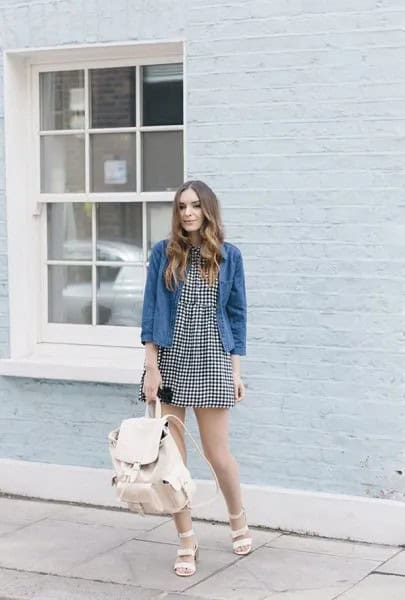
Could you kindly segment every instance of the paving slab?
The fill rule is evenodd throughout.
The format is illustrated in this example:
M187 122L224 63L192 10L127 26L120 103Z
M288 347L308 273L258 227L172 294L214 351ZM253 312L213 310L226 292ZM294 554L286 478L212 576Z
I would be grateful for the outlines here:
M297 591L306 592L314 590L320 593L325 588L337 588L343 591L369 573L380 563L376 561L342 556L323 555L279 548L261 547L226 570L226 577L223 572L212 576L209 580L193 586L193 592L206 598L210 598L211 591L215 590L216 595L221 599L231 598L235 600L263 600L276 592L284 594Z
M315 589L299 590L283 592L276 592L264 597L263 600L334 600L347 589L347 585L345 586L331 587L327 587L320 589Z
M71 569L67 574L77 577L100 580L125 584L129 583L144 587L153 587L157 589L168 591L183 591L188 587L214 574L217 570L225 568L240 559L230 552L223 552L216 550L206 550L198 564L198 572L191 578L187 577L183 578L176 575L173 570L173 566L176 556L176 548L169 544L151 542L147 541L132 540L114 549Z
M56 503L52 503L19 499L0 497L0 522L2 523L25 524L34 522L52 515L55 515L62 510L63 505Z
M0 566L22 570L61 574L66 570L74 566L124 542L133 537L133 531L92 524L74 523L49 519L34 523L16 531L0 536Z
M104 583L35 573L19 572L0 568L0 585L1 595L0 600L4 598L15 600L140 600L160 600L162 593L155 590L138 588L138 587Z
M28 526L29 524L10 523L6 523L0 522L0 537L5 534L7 534L13 531L15 531L21 528ZM0 600L2 600L1 598L0 596Z
M189 593L175 593L169 592L162 597L162 600L206 600L198 596L192 595L187 594ZM213 600L218 600L213 594L212 599Z
M165 523L172 521L171 517L149 516L144 516L123 510L113 510L87 507L64 505L58 512L55 517L58 520L62 520L80 523L90 523L138 531L149 531Z
M193 521L193 528L197 536L199 542L200 548L215 549L227 552L232 552L232 541L229 526L215 523L199 521ZM144 540L168 543L178 545L179 541L173 521L170 521L141 536ZM255 547L263 545L281 536L281 533L268 530L252 529L251 530L253 540ZM137 535L137 540L141 537Z
M372 574L337 598L340 600L404 600L405 596L405 577L392 575Z
M366 544L367 543L356 543L347 541L331 540L323 538L299 536L290 534L286 535L284 534L270 541L266 545L276 548L282 548L299 551L314 552L318 554L323 554L352 557L367 559L384 562L398 553L398 548L390 546Z
M404 550L397 552L396 556L395 556L381 565L379 567L377 570L385 573L396 574L405 576L405 551Z
M252 528L255 550L247 557L236 557L232 552L229 525L195 520L193 525L199 538L201 552L196 575L190 578L178 578L173 571L178 539L171 517L145 517L126 511L15 499L0 498L0 600L181 600L347 600L405 600L405 549L296 535Z

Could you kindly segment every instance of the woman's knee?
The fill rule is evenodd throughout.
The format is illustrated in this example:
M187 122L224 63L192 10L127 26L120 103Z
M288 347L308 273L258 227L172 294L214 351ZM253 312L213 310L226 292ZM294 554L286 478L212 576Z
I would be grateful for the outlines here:
M229 448L219 448L205 448L204 451L205 456L210 463L216 471L225 471L232 465L235 460Z

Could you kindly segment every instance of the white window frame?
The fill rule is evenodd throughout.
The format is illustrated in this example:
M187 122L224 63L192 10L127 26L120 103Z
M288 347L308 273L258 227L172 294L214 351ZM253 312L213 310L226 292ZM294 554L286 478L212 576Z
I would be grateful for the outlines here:
M51 48L13 50L4 52L5 110L6 189L7 203L10 342L10 358L0 360L0 375L7 375L88 381L127 383L139 383L143 368L144 348L140 341L140 328L100 326L100 333L94 334L97 327L92 329L92 345L86 335L87 326L48 324L45 333L42 295L46 289L44 278L44 237L41 233L46 217L45 202L83 201L85 194L39 194L39 147L38 140L39 114L37 82L39 71L47 71L143 64L183 62L183 95L184 117L186 102L184 40L120 44L82 45ZM173 193L138 192L129 194L108 194L109 201L159 201L172 199ZM183 129L184 177L186 179L186 139L184 118ZM95 203L101 194L90 193L91 201ZM147 257L146 238L144 234L144 257ZM137 152L138 169L141 155ZM110 342L106 342L106 332L109 336Z

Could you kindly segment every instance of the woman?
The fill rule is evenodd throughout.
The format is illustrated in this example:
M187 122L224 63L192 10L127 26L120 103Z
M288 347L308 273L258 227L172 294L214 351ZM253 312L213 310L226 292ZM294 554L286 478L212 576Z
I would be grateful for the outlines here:
M228 508L233 541L233 551L237 554L248 554L253 548L242 503L238 465L229 448L228 439L229 408L244 398L245 392L240 373L240 356L246 354L246 297L242 255L237 247L225 241L218 201L213 191L202 181L188 181L179 188L174 197L171 234L169 240L162 240L153 246L149 263L143 306L141 340L145 347L145 367L140 384L140 400L154 402L159 391L162 402L162 414L175 413L184 423L186 406L194 408L205 455L214 468ZM189 507L173 515L181 545L174 567L175 573L181 577L195 574L198 545L193 529ZM173 435L186 462L185 442L181 428L171 426Z

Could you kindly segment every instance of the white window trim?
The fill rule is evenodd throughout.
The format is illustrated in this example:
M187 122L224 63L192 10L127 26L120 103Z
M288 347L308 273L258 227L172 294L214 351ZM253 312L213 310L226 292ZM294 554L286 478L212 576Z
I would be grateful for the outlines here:
M33 140L27 138L32 130L30 113L33 105L31 86L31 70L34 65L65 64L92 61L138 58L168 57L183 63L185 68L184 51L185 47L184 40L121 44L85 45L4 51L6 191L7 203L9 313L10 336L9 340L10 358L0 360L0 375L35 377L41 378L124 383L139 383L143 368L144 348L138 335L131 346L103 346L67 343L43 343L40 338L41 308L39 300L41 292L40 267L41 246L40 231L41 211L35 196L29 188L33 178L31 149ZM186 158L186 138L184 134L184 155ZM183 94L186 99L185 84Z

